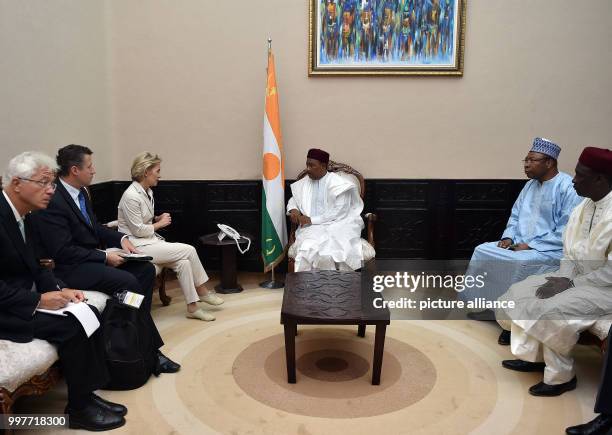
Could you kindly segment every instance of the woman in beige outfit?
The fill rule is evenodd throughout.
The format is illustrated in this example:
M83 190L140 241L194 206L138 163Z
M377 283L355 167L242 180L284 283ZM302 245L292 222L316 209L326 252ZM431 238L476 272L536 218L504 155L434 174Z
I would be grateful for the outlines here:
M139 252L153 257L152 262L158 266L172 268L176 273L187 304L187 317L207 321L215 320L214 316L196 305L200 301L213 305L221 305L224 301L213 292L208 290L205 283L209 279L199 259L194 247L188 244L167 242L155 232L171 224L171 217L169 213L164 213L159 216L154 216L154 200L151 188L157 185L160 178L160 168L161 160L157 155L146 152L137 156L132 164L131 175L134 181L125 191L119 203L118 210L118 230L130 236L130 240Z

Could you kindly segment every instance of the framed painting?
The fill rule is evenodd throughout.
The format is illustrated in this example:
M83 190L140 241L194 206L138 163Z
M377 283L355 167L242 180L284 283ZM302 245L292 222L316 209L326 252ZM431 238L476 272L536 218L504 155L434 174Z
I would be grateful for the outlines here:
M444 75L461 76L463 72L466 0L310 0L309 39L309 75Z

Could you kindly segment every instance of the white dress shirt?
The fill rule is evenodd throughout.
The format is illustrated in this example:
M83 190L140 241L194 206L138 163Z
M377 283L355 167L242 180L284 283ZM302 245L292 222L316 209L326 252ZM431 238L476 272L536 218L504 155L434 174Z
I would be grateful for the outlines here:
M67 183L61 178L59 180L68 192L71 197L75 203L78 209L81 210L80 202L79 201L80 189L78 189Z
M65 188L75 203L78 209L81 210L80 202L79 201L79 196L81 192L80 189L78 189L67 183L61 178L59 178L59 180ZM120 239L122 243L125 238L129 235L125 235ZM108 252L104 251L105 250L98 249L103 252L104 252L106 256L108 256ZM84 210L85 213L87 213L87 210ZM91 216L90 219L91 221ZM93 225L93 220L92 223Z
M11 208L14 214L16 220L18 224L18 226L24 225L24 219L17 210L14 206L10 198L4 190L2 190L2 192L4 196Z

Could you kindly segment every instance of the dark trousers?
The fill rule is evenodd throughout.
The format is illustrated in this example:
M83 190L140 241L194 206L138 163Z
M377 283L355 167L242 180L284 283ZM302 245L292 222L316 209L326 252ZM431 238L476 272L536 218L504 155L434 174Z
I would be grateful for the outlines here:
M46 340L57 346L59 360L68 389L69 407L76 409L86 406L89 401L89 397L92 392L105 386L109 380L108 374L103 354L103 343L101 329L96 330L93 335L88 338L79 322L71 314L65 317L41 313L36 313L32 321L35 338ZM93 309L98 316L97 310Z
M612 415L612 359L611 355L612 351L612 328L611 326L608 336L608 344L602 371L601 379L595 407L595 413L600 413Z
M77 289L94 290L111 295L117 291L127 290L145 295L141 308L148 311L151 309L153 288L155 280L155 269L152 263L146 262L128 261L117 268L112 267L101 263L95 263L91 262L78 265L67 274L58 274L59 278L63 280L69 287Z

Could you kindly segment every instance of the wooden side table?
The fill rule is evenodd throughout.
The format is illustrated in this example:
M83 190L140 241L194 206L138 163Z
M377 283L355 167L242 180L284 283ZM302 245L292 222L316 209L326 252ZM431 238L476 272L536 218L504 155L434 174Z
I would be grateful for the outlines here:
M221 283L214 288L220 294L237 293L242 292L243 288L237 283L237 273L236 254L237 248L235 240L227 236L222 240L218 240L218 232L199 237L200 242L205 246L219 246L221 249ZM247 244L248 242L245 237L247 237L252 240L252 235L245 233L240 233L245 235L238 240L238 244Z

